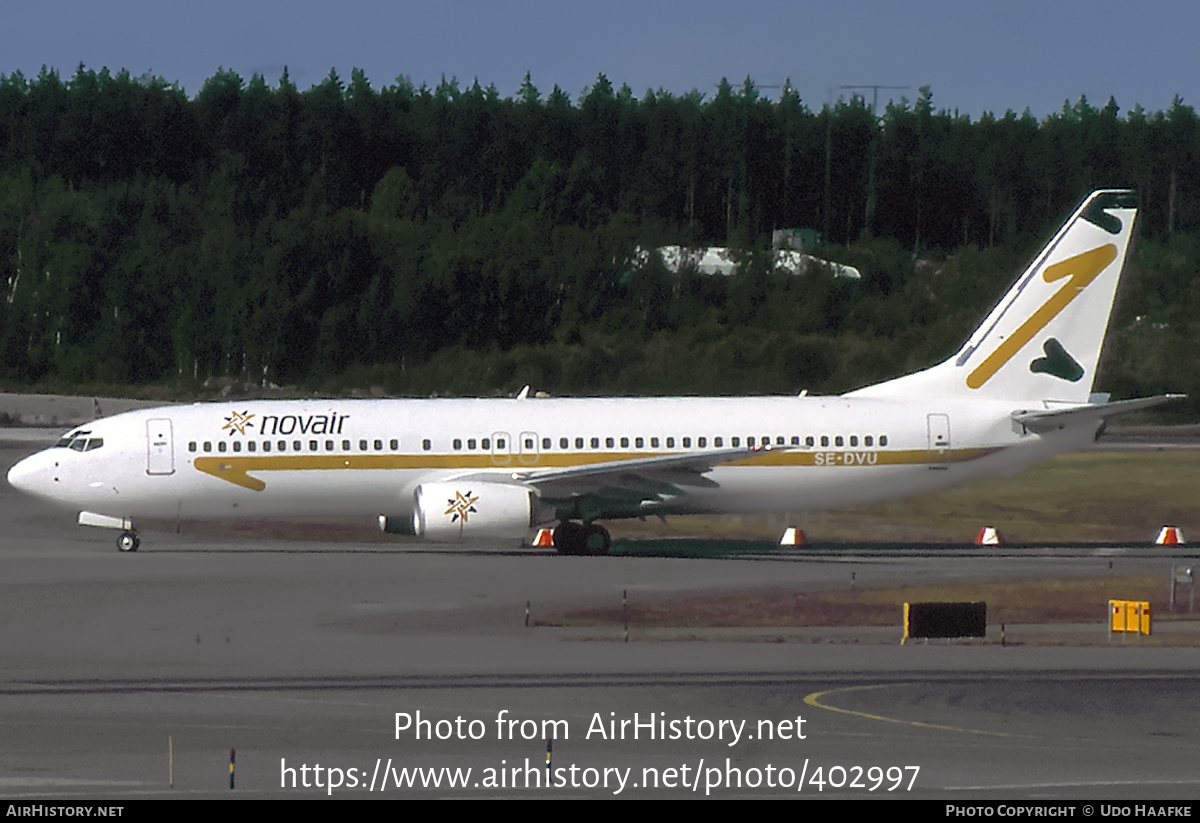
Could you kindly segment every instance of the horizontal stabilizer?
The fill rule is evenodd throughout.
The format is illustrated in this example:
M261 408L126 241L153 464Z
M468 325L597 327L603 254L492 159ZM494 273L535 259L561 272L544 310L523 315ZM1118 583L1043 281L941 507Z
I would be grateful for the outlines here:
M1031 431L1039 434L1091 422L1098 422L1110 416L1150 407L1172 400L1187 396L1182 394L1167 394L1158 396L1051 410L1016 411L1012 413L1012 419Z

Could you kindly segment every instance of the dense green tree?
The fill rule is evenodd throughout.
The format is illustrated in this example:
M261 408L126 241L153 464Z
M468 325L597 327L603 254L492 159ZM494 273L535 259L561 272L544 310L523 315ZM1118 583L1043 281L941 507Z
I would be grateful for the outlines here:
M1200 138L1194 110L1177 97L1165 113L1078 100L1040 122L1027 112L971 119L935 108L931 89L889 105L878 118L857 95L811 112L788 83L772 102L749 77L736 86L723 79L709 94L635 93L602 74L575 102L557 86L543 96L527 73L515 98L503 99L493 85L444 79L434 88L415 88L405 77L377 90L358 68L344 82L335 70L304 92L285 73L276 86L219 69L192 99L160 79L79 66L66 82L54 69L0 77L0 377L13 382L202 380L210 376L329 385L343 374L381 381L396 391L494 391L531 378L556 391L839 390L927 364L953 350L1035 247L1087 190L1103 186L1134 186L1142 193L1141 236L1105 366L1122 393L1184 387L1200 301L1193 263L1200 226ZM860 268L865 279L852 283L815 268L800 278L773 270L767 250L773 228L823 229L822 255ZM653 248L733 245L741 270L731 278L669 271Z

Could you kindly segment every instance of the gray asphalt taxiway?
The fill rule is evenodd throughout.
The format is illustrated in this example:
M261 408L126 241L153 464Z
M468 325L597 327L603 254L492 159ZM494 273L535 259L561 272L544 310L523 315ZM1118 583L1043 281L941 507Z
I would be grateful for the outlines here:
M1091 645L899 644L900 628L854 634L801 630L644 631L601 622L581 628L547 625L539 616L667 593L788 589L800 592L845 585L852 570L859 585L1107 573L1109 561L1122 572L1166 573L1177 559L1117 549L1076 554L1017 552L983 556L765 554L761 559L587 558L505 546L463 550L422 544L146 532L140 553L120 555L109 532L74 526L74 515L22 497L2 483L0 509L0 796L8 798L273 797L722 797L759 796L1136 799L1199 798L1200 650L1122 643ZM9 442L0 447L3 470L36 446ZM229 789L229 749L236 749L236 788ZM546 737L554 737L548 787Z

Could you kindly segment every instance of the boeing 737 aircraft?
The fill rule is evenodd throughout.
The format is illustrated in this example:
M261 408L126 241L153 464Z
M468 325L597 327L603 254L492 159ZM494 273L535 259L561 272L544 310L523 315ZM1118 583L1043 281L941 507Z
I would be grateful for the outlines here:
M120 529L119 549L137 550L136 520L377 516L383 530L438 541L525 538L538 525L556 523L553 542L560 553L605 553L610 539L600 520L651 515L837 508L928 492L984 476L1011 474L1051 456L1091 444L1108 415L1157 404L1170 395L1109 403L1091 402L1091 388L1138 207L1134 193L1107 189L1088 196L954 357L926 370L838 397L540 399L380 400L255 401L200 404L125 413L70 431L56 446L28 457L10 470L7 480L19 490L80 511L78 523Z

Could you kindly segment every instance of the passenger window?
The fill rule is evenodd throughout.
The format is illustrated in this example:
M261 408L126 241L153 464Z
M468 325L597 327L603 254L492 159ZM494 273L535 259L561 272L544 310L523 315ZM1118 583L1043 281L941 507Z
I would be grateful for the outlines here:
M462 446L462 440L457 438L452 441L452 446L454 450L461 450Z
M868 435L864 437L864 445L868 447L873 446L874 442L873 436Z
M605 442L606 448L614 448L615 444L614 438L610 437L606 437Z
M622 437L620 440L621 448L628 448L629 444L629 440L628 437Z
M552 438L543 438L542 443L542 447L544 450L548 450L552 448Z
M302 441L297 440L292 442L292 447L293 451L301 452L303 448Z
M359 440L359 447L360 451L366 451L368 448L368 442L365 440Z
M283 452L287 450L287 446L286 441L281 440L277 442L277 451Z
M685 448L691 448L691 437L683 437L682 440L682 446Z
M342 450L347 452L351 450L351 441L347 440L342 440Z
M806 446L812 448L815 444L815 440L813 436L806 436L804 441Z
M561 449L566 450L569 448L569 439L565 437L560 438L559 444Z
M882 447L886 447L888 444L888 439L887 435L881 435L879 438L879 445Z
M314 452L318 450L318 441L314 440L310 440L308 446L309 444L309 450Z
M820 439L820 443L822 447L828 447L830 442L828 435L822 435Z
M485 438L481 440L481 450L490 450L491 447L490 442L491 444L490 438Z
M188 452L197 452L197 441L190 441L188 445Z
M584 449L584 438L578 436L575 440L575 449Z
M755 445L755 438L751 436L747 438L747 446L750 447L754 447Z
M496 441L496 449L502 450L506 448L506 440L503 438L498 438Z
M731 437L731 447L740 447L740 437Z
M423 439L422 444L423 450L428 451L432 448L431 440L427 439Z
M600 447L600 443L599 438L593 437L590 441L591 448L595 449Z
M835 436L835 440L834 442L836 447L842 447L844 444L844 440L843 436Z
M791 446L799 446L801 442L799 436L791 436Z
M211 452L212 450L211 442L206 440L203 444L203 452Z
M706 447L707 441L707 437L699 437L697 440L697 446L701 448Z
M232 450L235 452L242 452L242 445L241 441L234 441L232 444Z
M776 436L776 445L782 446L786 444L785 438L782 436Z
M852 447L858 447L858 437L852 435L849 439L849 445Z
M714 447L719 448L723 446L723 438L718 436L714 438Z
M477 443L476 439L467 439L467 446L470 451L476 449Z
M531 438L525 438L523 448L527 451L532 451L534 448L534 440Z
M330 440L325 440L325 451L334 451L334 441Z
M374 441L374 449L377 451L383 451L383 441L379 439Z
M653 436L650 440L650 444L652 448L659 448L659 438Z
M264 441L262 445L262 450L265 452L271 452L271 445L270 441Z
M639 449L643 448L644 444L644 439L641 437L636 437L634 443L635 443L635 447Z
M247 450L250 452L255 452L257 447L256 441L247 441Z
M666 448L675 448L675 439L672 437L666 437Z
M390 449L393 451L399 451L399 439L391 439L390 442Z

